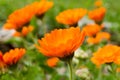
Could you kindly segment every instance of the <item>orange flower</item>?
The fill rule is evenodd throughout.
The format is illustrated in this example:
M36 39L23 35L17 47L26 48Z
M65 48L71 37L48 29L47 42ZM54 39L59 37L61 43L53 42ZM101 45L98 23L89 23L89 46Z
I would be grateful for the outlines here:
M110 63L114 62L118 55L118 50L119 52L119 56L120 54L120 47L119 47L115 45L107 45L105 46L97 51L97 52L94 53L92 58L91 59L92 62L98 66L100 66L102 64L106 63Z
M110 34L107 32L99 32L96 36L96 38L99 42L104 39L109 40L110 38Z
M53 2L49 2L45 0L41 0L40 2L35 2L26 6L23 8L19 9L15 11L11 14L9 16L7 21L4 25L3 27L6 29L17 29L23 26L28 23L29 23L29 22L32 18L34 16L39 14L40 15L41 15L47 11L47 10L53 6Z
M16 29L16 25L15 25L12 23L8 22L6 23L2 26L6 29Z
M36 15L41 15L47 11L53 6L53 2L51 1L41 0L41 2L35 4L36 11Z
M4 69L7 65L11 65L16 63L25 53L25 49L20 48L22 49L15 48L17 49L13 49L8 52L4 53L4 56L3 54L0 50L0 69L3 69L4 71Z
M5 63L5 64L9 65L14 64L25 54L25 49L20 48L22 49L15 48L17 49L14 49L13 51L13 49L8 52L7 52L3 55L3 59Z
M102 4L102 0L98 0L93 4L97 7L101 7L103 3Z
M23 36L25 36L32 31L33 31L34 27L33 26L29 26L27 27L23 27L21 32Z
M54 57L63 58L73 55L73 52L81 45L83 41L85 36L85 32L83 31L81 32L79 27L73 28L75 27L72 27L68 29L58 29L57 31L57 29L51 32L52 33L47 33L42 39L38 41L40 45L39 47L38 45L36 46L39 51L46 56L50 57Z
M28 23L32 18L34 16L34 12L30 10L31 8L26 7L15 11L10 15L9 16L7 22L8 23L5 23L3 27L6 29L17 29Z
M119 50L116 55L116 59L115 57L114 62L115 64L119 64L120 66L120 50Z
M106 8L102 7L101 7L99 8L98 8L88 12L88 14L89 18L96 21L97 22L98 22L102 21L104 17L106 12Z
M85 9L79 8L77 9L69 9L62 12L57 16L56 15L56 20L60 23L70 25L78 24L77 23L87 12L87 10Z
M17 31L16 31L13 36L17 37L22 35L21 34L21 33Z
M91 37L88 38L87 41L89 44L97 44L101 42L101 41L105 39L105 40L109 40L110 38L110 34L106 32L101 32L97 33L95 38Z
M95 39L97 38L90 37L87 39L87 43L90 44L95 44L100 43Z
M120 68L118 68L120 67L116 68L116 72L120 73Z
M33 31L34 27L32 26L27 26L29 27L24 26L21 31L21 32L16 31L14 35L15 36L25 36L29 33Z
M101 26L100 26L96 24L89 24L83 27L83 30L85 30L87 35L88 36L92 36L99 32L101 30Z
M54 58L51 58L47 60L47 64L49 67L53 67L57 65L57 62L60 60L56 57L52 57Z
M0 69L2 69L6 66L4 62L2 52L0 50Z

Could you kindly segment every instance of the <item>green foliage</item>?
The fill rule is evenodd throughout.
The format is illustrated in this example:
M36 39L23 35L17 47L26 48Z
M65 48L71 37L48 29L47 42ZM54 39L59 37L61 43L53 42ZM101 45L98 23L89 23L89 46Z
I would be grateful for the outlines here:
M28 34L28 36L23 38L19 37L14 38L10 39L7 43L9 44L9 43L13 45L13 47L24 47L28 50L27 51L25 55L18 63L13 66L11 66L7 71L9 72L0 75L0 80L49 80L48 78L49 75L51 78L50 80L64 80L68 80L68 71L66 67L66 64L62 63L58 64L58 66L54 68L48 67L46 60L49 59L36 50L35 45L37 42L38 38L39 38L43 37L45 33L57 28L64 28L67 26L57 22L55 18L60 12L65 10L67 9L76 8L83 7L81 8L86 8L89 10L93 8L93 0L86 0L88 1L82 0L53 0L54 2L54 6L46 13L45 14L42 20L38 19L37 17L33 17L30 23L30 24L34 26L34 30L32 33ZM119 6L120 0L115 0L117 1L111 0L105 0L104 3L104 5L107 9L107 13L105 18L105 22L106 21L110 22L112 26L111 27L106 29L106 31L110 32L112 36L111 39L111 43L115 44L120 45L120 25L119 20L120 22L120 15L119 17L120 12L120 8ZM26 5L31 3L35 1L40 1L38 0L0 0L0 24L1 28L2 26L6 21L9 15L10 14L15 10L21 8ZM88 59L79 59L79 63L78 63L76 68L74 69L78 69L81 67L79 66L84 66L88 68L91 75L90 75L92 79L90 80L120 80L120 79L116 79L116 78L113 73L111 74L112 73L108 71L107 74L104 74L104 69L100 69L95 66L91 61L90 58L86 58ZM84 51L91 50L90 55L91 58L92 53L96 51L99 47L101 47L106 44L104 42L98 45L87 45L86 41L81 47ZM59 74L58 73L57 68L61 68L61 64L65 69L67 71L63 72L63 75ZM75 80L82 80L79 76L75 75ZM42 22L41 25L38 25L37 20L38 22L40 21ZM119 72L117 75L118 77L120 74Z

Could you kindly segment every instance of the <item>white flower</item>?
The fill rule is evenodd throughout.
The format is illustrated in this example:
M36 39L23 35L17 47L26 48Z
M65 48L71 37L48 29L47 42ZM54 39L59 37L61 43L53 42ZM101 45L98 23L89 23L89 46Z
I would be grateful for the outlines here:
M112 27L112 23L108 22L103 22L103 26L106 28L108 28Z
M62 68L57 68L57 70L58 74L63 75L64 75L65 71L66 73L66 68L64 67L60 67Z
M72 63L79 64L79 59L78 59L75 57L74 56L72 61L74 62Z
M87 53L81 49L79 48L75 51L74 56L74 57L79 58L88 58L89 57L88 54L89 53Z
M96 23L92 20L88 19L88 17L84 16L86 17L84 17L78 21L78 26L82 27L83 26L87 24L92 24Z
M90 73L88 69L89 68L83 67L85 68L81 68L77 70L76 70L75 74L80 77L84 79L89 80L91 77Z
M0 29L0 42L4 42L10 39L16 31L13 29L10 30Z

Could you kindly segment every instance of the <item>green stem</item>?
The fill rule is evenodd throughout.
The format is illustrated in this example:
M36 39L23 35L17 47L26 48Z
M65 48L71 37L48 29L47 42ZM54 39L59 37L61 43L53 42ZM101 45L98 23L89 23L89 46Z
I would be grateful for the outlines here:
M67 62L68 67L69 71L69 73L70 75L69 74L70 79L68 80L73 80L72 71L72 60L70 58Z

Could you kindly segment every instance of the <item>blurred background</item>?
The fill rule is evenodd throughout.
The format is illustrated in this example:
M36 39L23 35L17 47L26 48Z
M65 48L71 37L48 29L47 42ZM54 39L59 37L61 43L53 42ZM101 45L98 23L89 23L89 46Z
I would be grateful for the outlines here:
M90 9L92 9L94 5L94 1L96 0L86 0L88 1L80 0L58 0L60 1L56 0L52 0L54 1L54 7L51 8L53 9L51 9L46 13L44 18L44 22L47 23L47 27L48 25L47 29L50 30L54 29L55 28L61 28L64 26L59 24L58 24L55 19L55 16L59 14L58 13L66 9L74 8L78 8L80 7ZM117 41L120 45L120 35L119 37L120 29L120 22L119 24L120 18L120 10L119 3L120 1L118 0L115 1L111 0L103 0L104 5L107 9L107 14L106 12L105 20L103 20L109 24L106 25L111 26L109 30L110 30L110 32L114 35L118 35L117 37L115 36L111 36L113 37L112 40L113 41ZM6 21L7 17L8 19L9 14L11 14L14 10L24 7L26 5L31 3L35 1L40 1L38 0L19 0L21 1L17 0L0 0L0 24L1 28L2 26Z
M45 61L47 58L39 53L37 50L30 48L32 49L28 49L27 52L28 54L24 56L24 57L20 62L16 69L14 69L14 66L9 69L11 70L7 73L9 74L1 75L0 76L0 80L68 80L67 73L65 68L66 64L62 67L61 64L63 65L63 63L62 62L57 65L60 67L54 69L47 66L46 67ZM59 28L64 28L65 26L66 25L59 24L55 19L56 16L62 11L67 10L65 9L79 8L79 7L88 9L89 10L93 9L95 0L51 0L54 2L54 6L49 10L46 12L44 17L42 21L43 21L45 27L45 32L49 32L54 29ZM103 0L103 5L107 10L107 12L105 16L104 21L105 22L107 27L105 30L106 31L110 33L111 33L111 43L116 44L120 46L120 6L120 0ZM6 21L8 17L12 12L25 6L26 5L31 3L35 1L40 1L38 0L0 0L0 26L1 28ZM84 62L84 60L82 60L81 63L84 64L86 64L89 68L92 74L94 74L93 80L113 80L113 77L109 77L113 75L110 75L108 76L103 79L99 78L98 72L99 74L99 72L91 62L87 60L85 60L85 63ZM22 43L20 42L19 44L19 39L16 38L16 40L12 40L7 43L21 45ZM31 22L31 25L32 23L35 27L37 25L35 21L34 23L34 17ZM84 79L79 79L79 77L76 77L76 80L86 80ZM39 33L43 36L44 33ZM26 39L29 40L30 43L29 37ZM9 47L12 48L11 44ZM42 28L41 31L39 32L42 32ZM2 44L1 42L0 45L1 43L0 47ZM2 47L2 48L6 48L4 47ZM8 47L8 44L7 45ZM0 48L1 50L1 47ZM60 72L61 71L63 72Z

